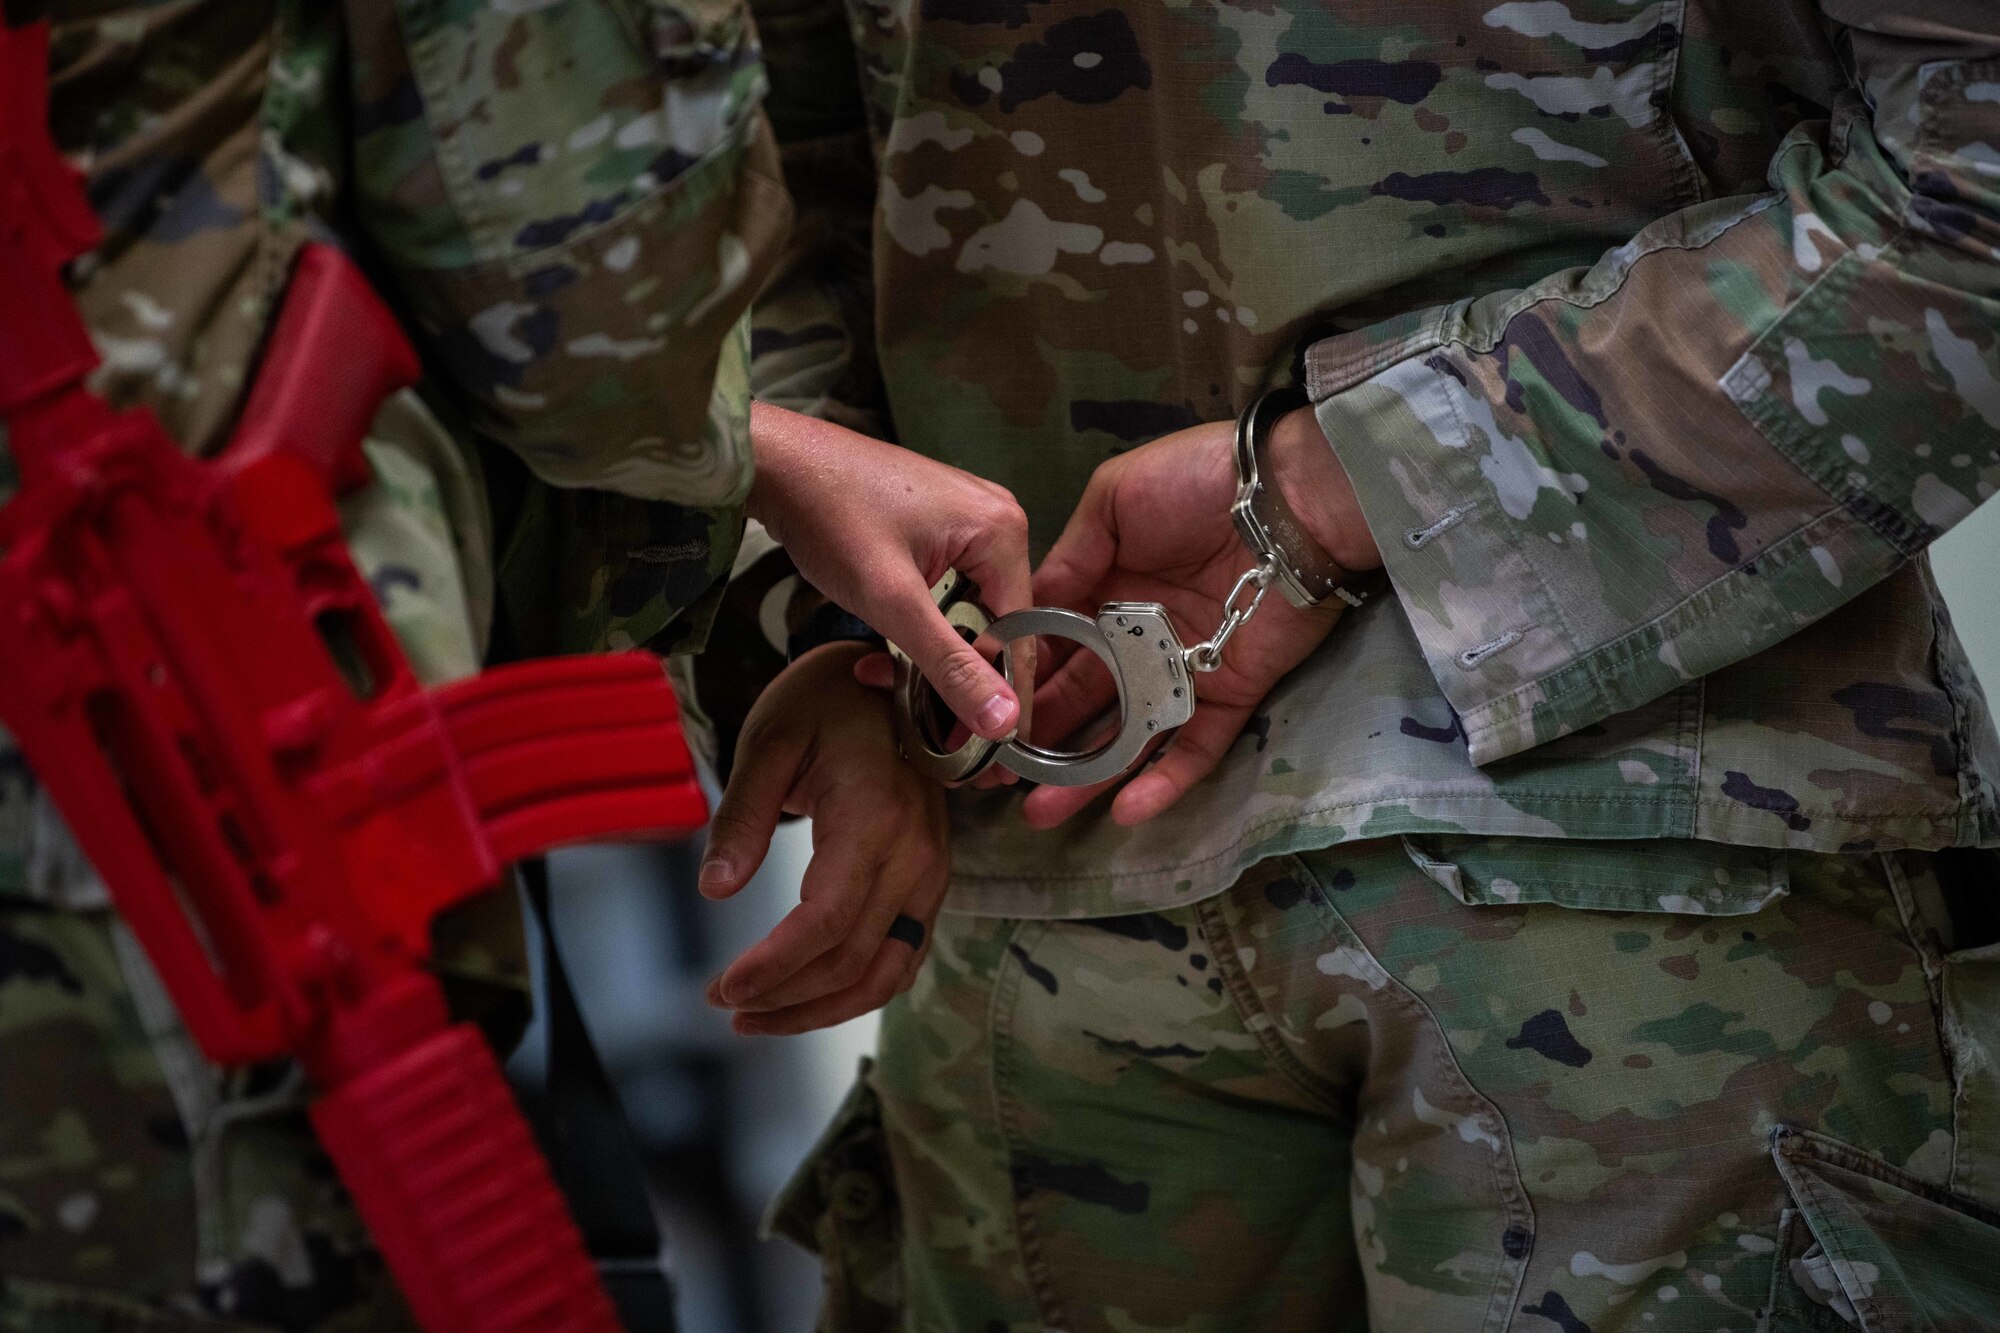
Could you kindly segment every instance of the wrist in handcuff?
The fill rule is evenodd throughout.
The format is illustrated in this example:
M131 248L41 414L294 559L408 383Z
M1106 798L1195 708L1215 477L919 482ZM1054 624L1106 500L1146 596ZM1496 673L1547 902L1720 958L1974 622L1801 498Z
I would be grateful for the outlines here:
M816 648L836 643L853 643L868 646L877 651L887 648L885 638L865 621L802 583L786 611L787 630L785 653L788 662L795 662Z
M1295 515L1304 532L1340 565L1359 573L1381 567L1382 560L1347 473L1323 432L1310 406L1290 411L1273 426L1269 448L1274 484Z

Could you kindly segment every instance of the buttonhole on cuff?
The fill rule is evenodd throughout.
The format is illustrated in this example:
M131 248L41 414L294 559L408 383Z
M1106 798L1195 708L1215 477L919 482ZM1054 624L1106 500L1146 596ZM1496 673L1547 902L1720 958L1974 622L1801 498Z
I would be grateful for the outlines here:
M1511 630L1497 638L1461 652L1457 659L1460 665L1467 669L1475 668L1486 659L1512 646L1523 638L1523 633L1519 630Z
M1405 544L1412 549L1418 549L1440 534L1457 524L1471 512L1475 506L1470 503L1453 508L1426 527L1408 530L1404 535Z

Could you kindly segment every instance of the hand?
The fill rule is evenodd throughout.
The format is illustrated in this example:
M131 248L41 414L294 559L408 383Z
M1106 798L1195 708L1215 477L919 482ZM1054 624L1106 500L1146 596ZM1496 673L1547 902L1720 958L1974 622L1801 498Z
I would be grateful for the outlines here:
M708 987L709 1002L736 1010L734 1029L746 1035L792 1034L839 1023L878 1007L911 984L928 949L930 927L944 895L949 873L949 837L943 790L902 761L893 733L889 700L855 681L853 667L866 646L839 642L814 649L787 668L761 695L743 726L735 769L714 817L699 880L707 898L725 899L746 884L764 859L781 813L811 817L813 852L802 882L800 903L762 940L744 952Z
M1081 503L1034 578L1035 599L1094 614L1100 603L1115 600L1159 601L1189 644L1205 639L1221 623L1224 598L1253 561L1233 527L1230 509L1236 486L1232 423L1213 423L1174 433L1102 464L1093 475ZM1127 826L1158 816L1215 767L1268 691L1324 639L1344 606L1335 599L1307 611L1294 608L1274 588L1259 610L1229 641L1218 671L1192 675L1198 705L1191 721L1171 736L1156 762L1129 778L1112 803L1112 818ZM1382 563L1344 473L1307 408L1279 420L1267 455L1273 480L1309 532L1340 564L1359 571ZM1094 653L1074 650L1035 690L1033 717L1037 744L1054 745L1096 721L1117 701L1113 681ZM1026 798L1023 815L1036 828L1061 823L1118 780L1087 788L1040 787Z
M971 474L841 427L764 404L753 404L751 424L757 471L747 510L779 539L807 582L904 649L961 722L985 738L1010 736L1019 715L1019 700L1000 674L950 627L931 599L929 588L951 567L979 583L982 600L997 616L1028 605L1029 585L1026 516L1008 490Z

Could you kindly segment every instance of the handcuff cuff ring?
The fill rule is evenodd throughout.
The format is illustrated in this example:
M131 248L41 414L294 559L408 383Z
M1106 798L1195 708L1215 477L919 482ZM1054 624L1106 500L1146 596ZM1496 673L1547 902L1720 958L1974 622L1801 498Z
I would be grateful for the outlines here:
M1102 606L1095 620L1064 608L1036 607L1014 612L993 622L986 633L1008 644L1040 636L1066 638L1098 656L1113 679L1117 694L1118 731L1096 748L1079 752L1049 750L1018 734L1001 747L996 759L1024 779L1050 785L1087 786L1118 776L1132 766L1154 738L1186 723L1193 715L1195 700L1180 641L1159 603L1115 602Z
M1041 637L1064 638L1100 657L1117 690L1117 732L1101 744L1087 751L1057 751L1038 746L1019 733L1002 741L972 735L955 748L945 749L953 720L934 691L904 654L892 647L897 669L895 723L905 756L921 773L949 786L967 783L995 762L1024 778L1049 785L1086 786L1118 776L1138 759L1150 741L1191 719L1195 702L1184 650L1162 607L1154 603L1107 603L1094 619L1063 608L1033 607L993 620L977 602L975 585L952 573L933 591L948 621L968 638L989 637L1002 642L1001 671L1016 689L1015 645Z
M973 780L990 765L1003 742L972 734L958 747L946 749L955 720L941 699L903 651L891 641L889 647L895 667L895 722L898 741L907 760L926 776L951 787ZM970 642L985 634L993 622L990 613L977 601L977 586L955 571L949 571L932 589L933 597L948 623ZM1010 687L1014 686L1012 653L1002 653L1001 670Z

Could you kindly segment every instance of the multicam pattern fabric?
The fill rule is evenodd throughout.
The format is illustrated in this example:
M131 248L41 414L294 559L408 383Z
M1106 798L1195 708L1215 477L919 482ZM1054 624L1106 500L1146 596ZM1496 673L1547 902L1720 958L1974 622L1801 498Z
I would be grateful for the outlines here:
M357 242L407 311L433 377L385 405L365 444L376 482L342 504L350 545L420 676L434 682L476 670L499 620L513 652L698 644L704 606L735 551L747 466L747 306L786 219L758 106L763 77L741 5L704 0L469 6L84 0L48 6L55 25L53 126L61 146L86 168L107 240L78 267L78 297L105 363L95 386L118 402L147 404L190 451L221 448L299 244L313 237ZM302 1089L289 1065L225 1072L206 1065L17 752L0 736L0 1329L10 1333L275 1328L378 1333L411 1325L305 1123ZM438 966L457 1009L503 1031L525 1014L525 955L511 893L466 903L434 929Z
M356 208L474 431L522 458L534 476L503 539L502 578L521 652L545 653L655 642L677 649L700 646L704 617L672 623L729 570L750 478L746 309L773 262L790 217L767 121L758 113L766 78L744 6L727 0L570 0L562 5L351 5Z
M859 77L826 54L831 0L761 0L794 188L826 214L758 315L758 390L824 415L876 412L859 375L871 340L898 439L1012 487L1046 547L1103 458L1174 428L1231 416L1265 386L1302 373L1366 511L1400 596L1356 616L1273 692L1221 769L1154 826L1128 832L1089 812L1054 834L1025 831L1009 794L955 798L956 910L1083 917L1198 900L1264 856L1400 832L1704 840L1831 851L2000 841L2000 744L1922 561L1923 546L2000 487L2000 22L1980 0L1717 0L1109 5L1043 0L846 4ZM849 267L857 191L831 183L842 107L873 139L872 322Z
M1884 1329L1989 1330L2000 1310L2000 1196L1993 1191L2000 1086L1969 1044L2000 995L1994 947L1955 949L1948 917L1967 892L1991 892L1991 855L1968 882L1942 874L1945 858L1916 853L1847 857L1676 844L1443 839L1357 843L1263 863L1228 892L1186 908L1078 922L944 916L929 966L885 1015L884 1053L776 1223L820 1248L835 1281L823 1328L932 1331L1495 1330L1606 1333ZM1686 896L1717 880L1745 886L1778 875L1791 892L1733 899L1725 916L1576 911L1551 904L1579 882L1628 886L1635 900Z

